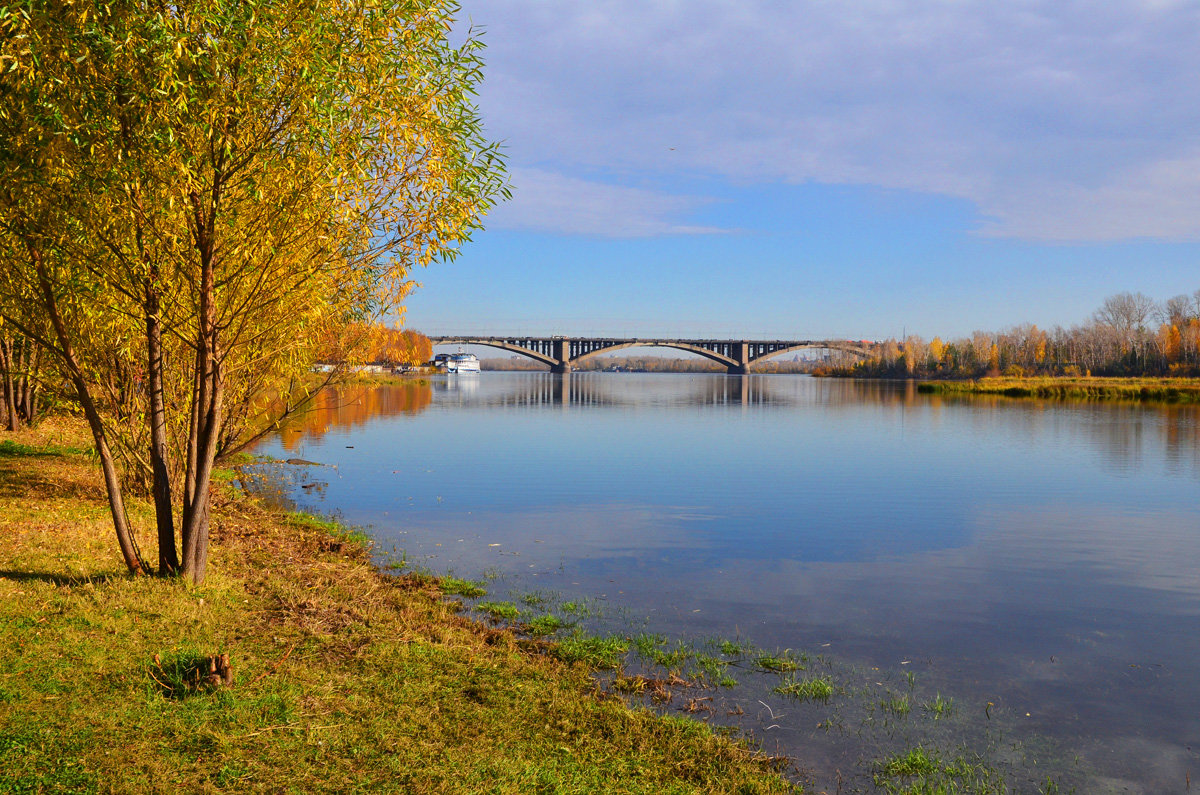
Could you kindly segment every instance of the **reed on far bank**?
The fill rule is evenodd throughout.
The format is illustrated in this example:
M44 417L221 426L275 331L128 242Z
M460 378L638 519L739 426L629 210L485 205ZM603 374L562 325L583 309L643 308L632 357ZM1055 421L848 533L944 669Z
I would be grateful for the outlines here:
M1200 378L1088 378L1039 376L1041 377L999 377L953 381L925 381L918 384L917 392L937 394L982 394L1055 399L1154 401L1177 403L1200 403Z

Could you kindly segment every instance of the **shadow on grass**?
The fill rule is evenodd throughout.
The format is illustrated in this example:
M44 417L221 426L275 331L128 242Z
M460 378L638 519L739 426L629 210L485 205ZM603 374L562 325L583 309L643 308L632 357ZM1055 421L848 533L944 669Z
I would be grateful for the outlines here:
M12 458L33 457L37 458L60 457L85 454L90 451L82 448L54 445L43 447L36 447L22 444L9 440L0 441L0 458Z
M15 468L9 469L5 466L0 466L0 497L17 498L58 498L75 499L91 504L106 504L107 496L102 484L80 480L75 477L55 479L46 475Z
M99 584L122 577L129 576L123 573L106 573L91 575L69 575L53 574L48 572L32 571L0 570L0 579L6 579L21 582L44 582L58 586L78 587L88 583Z
M221 688L224 683L227 687L233 680L223 683L218 672L217 657L199 654L191 651L168 654L161 658L156 654L151 665L146 670L155 684L155 689L166 699L178 701L197 695L213 693ZM228 657L220 657L227 662Z

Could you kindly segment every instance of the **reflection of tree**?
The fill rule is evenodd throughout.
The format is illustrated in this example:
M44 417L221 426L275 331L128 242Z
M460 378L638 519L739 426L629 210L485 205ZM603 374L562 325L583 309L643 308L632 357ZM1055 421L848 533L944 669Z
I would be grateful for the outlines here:
M1169 468L1174 471L1185 471L1189 469L1195 475L1200 475L1200 412L1194 407L1169 406L1162 409L1163 415L1163 432L1166 458Z
M280 433L281 442L286 450L293 450L303 438L319 439L331 429L344 429L363 424L372 417L402 414L415 415L426 409L432 400L432 389L427 381L407 381L403 383L373 386L345 387L325 390L313 401L310 409L283 428Z
M1103 406L1107 411L1103 418L1088 425L1103 455L1106 464L1120 471L1128 471L1141 468L1147 451L1154 457L1159 453L1147 449L1157 440L1161 443L1163 456L1169 470L1176 472L1190 471L1194 476L1200 474L1200 411L1194 406L1173 406L1151 407L1136 405Z
M1113 401L1094 402L1028 399L989 395L943 396L918 394L916 401L933 409L958 410L960 416L967 418L972 432L982 437L1003 433L1009 441L1024 440L1032 445L1060 438L1063 444L1070 445L1081 439L1106 469L1119 473L1138 471L1162 455L1169 472L1180 474L1190 472L1193 477L1200 477L1200 408L1193 405L1159 405Z

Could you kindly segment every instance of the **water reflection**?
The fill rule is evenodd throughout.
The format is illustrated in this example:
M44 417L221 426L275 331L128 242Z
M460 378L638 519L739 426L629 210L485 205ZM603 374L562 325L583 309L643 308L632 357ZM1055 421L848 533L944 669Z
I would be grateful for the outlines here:
M746 376L708 376L670 375L658 376L654 389L629 391L620 380L632 377L598 373L571 373L559 375L546 373L529 373L518 379L505 379L507 388L481 390L479 378L451 378L434 381L433 390L453 397L459 405L485 407L558 407L601 408L645 406L758 406L787 401L785 397L772 389L771 381L762 377ZM497 373L481 376L486 379L505 378Z
M399 384L383 386L360 385L329 388L317 394L307 408L286 424L279 434L280 442L285 450L294 452L303 440L319 440L332 430L343 430L363 425L374 418L399 415L416 415L425 410L432 402L432 390L429 382L414 380Z
M436 377L375 386L359 385L333 388L323 391L297 420L288 426L286 438L291 445L306 435L317 439L331 428L348 428L360 425L371 417L419 413L429 407L436 393L442 406L486 408L578 407L583 408L647 406L759 406L794 403L786 394L773 389L773 380L759 376L696 377L666 376L656 390L643 390L632 393L610 375L586 373L558 375L545 373L530 373L519 379L509 380L500 388L481 389L480 378L491 379L497 375L477 376ZM841 405L845 399L834 396L827 400L832 405Z
M431 405L435 393L443 406L474 407L647 407L810 406L835 411L859 411L867 406L899 412L886 415L900 421L904 410L918 407L935 414L962 409L979 418L985 427L992 427L991 412L1004 411L1006 424L1016 423L1024 435L1042 433L1044 418L1059 419L1061 401L1016 400L997 396L960 397L918 394L913 384L839 380L819 381L820 388L796 390L796 382L806 380L803 376L743 376L661 374L647 377L593 373L558 374L531 373L429 378L379 386L359 385L329 389L317 396L308 412L288 430L290 440L306 434L319 436L333 427L353 427L373 416L420 413ZM1195 406L1146 407L1140 404L1079 404L1071 407L1092 420L1092 431L1105 438L1115 466L1126 460L1136 467L1146 418L1168 430L1174 457L1196 460L1200 433Z
M991 731L998 725L981 717L986 702L995 704L1008 736L1063 746L1084 791L1178 792L1188 770L1200 770L1200 674L1194 662L1200 655L1200 580L1194 569L1200 554L1200 414L1196 408L926 396L908 386L779 376L580 374L489 374L338 394L273 444L331 466L298 474L327 483L323 494L297 487L292 496L302 508L337 512L437 572L499 572L525 589L546 588L575 597L598 597L649 618L653 631L744 637L781 648L823 649L891 677L907 670L960 699L971 731ZM766 689L744 706L751 714L758 697L788 716L770 736L839 770L838 737L811 730L820 719Z

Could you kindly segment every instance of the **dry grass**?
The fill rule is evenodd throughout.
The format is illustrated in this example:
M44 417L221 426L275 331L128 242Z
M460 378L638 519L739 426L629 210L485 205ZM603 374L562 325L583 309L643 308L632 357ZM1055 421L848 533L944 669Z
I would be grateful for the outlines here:
M176 581L129 577L122 571L98 475L74 424L65 420L0 438L0 544L0 792L75 791L165 791L622 792L789 792L770 761L715 735L696 722L653 716L598 692L585 666L564 664L503 630L488 628L460 617L428 579L383 577L371 567L361 546L317 522L279 516L228 489L214 505L211 574L204 588L190 590ZM195 687L179 678L216 653L228 653L235 674L233 687ZM151 511L140 502L131 507L136 525L149 528ZM148 538L145 556L156 556Z

